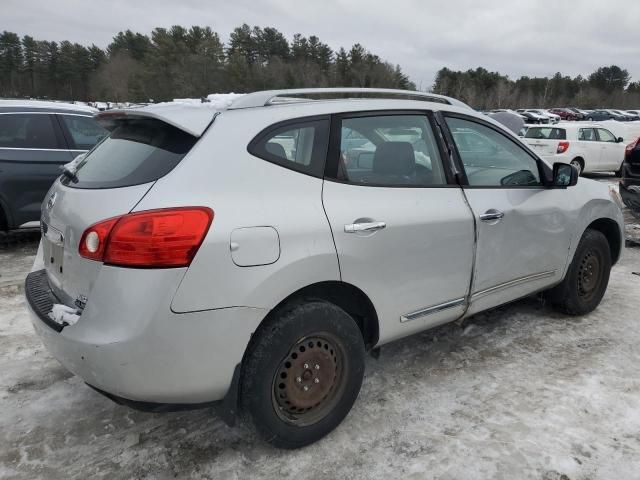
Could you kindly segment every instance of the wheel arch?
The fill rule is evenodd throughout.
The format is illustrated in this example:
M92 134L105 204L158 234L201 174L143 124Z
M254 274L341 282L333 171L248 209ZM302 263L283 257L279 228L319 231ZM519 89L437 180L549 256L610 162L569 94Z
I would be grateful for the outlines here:
M593 221L586 228L601 232L604 235L608 242L611 254L612 265L614 265L619 259L622 249L622 245L623 239L617 222L609 218L600 218Z
M285 307L292 303L301 301L306 298L313 298L327 301L343 309L354 319L360 330L367 350L374 348L379 339L379 323L377 313L369 297L357 287L349 283L335 280L318 282L306 286L292 293L278 303L265 317L255 331L254 335L258 332L275 316ZM245 351L245 357L250 348L250 344Z

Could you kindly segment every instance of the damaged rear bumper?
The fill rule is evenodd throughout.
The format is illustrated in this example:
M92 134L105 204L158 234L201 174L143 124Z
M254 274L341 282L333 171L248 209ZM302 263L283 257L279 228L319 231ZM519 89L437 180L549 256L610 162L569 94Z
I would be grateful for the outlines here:
M262 309L238 307L178 314L171 311L170 306L173 294L184 273L183 269L149 270L124 269L104 266L94 285L91 296L77 323L69 326L52 325L48 315L55 298L47 298L48 283L45 271L33 272L28 276L25 289L30 316L35 329L49 352L69 370L95 388L116 398L153 404L201 404L224 399L232 384L236 367L241 361L251 335L267 312Z

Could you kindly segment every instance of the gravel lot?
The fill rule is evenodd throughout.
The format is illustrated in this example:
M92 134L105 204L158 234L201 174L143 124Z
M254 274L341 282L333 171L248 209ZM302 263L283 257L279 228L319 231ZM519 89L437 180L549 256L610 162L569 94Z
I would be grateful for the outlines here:
M638 478L640 467L640 335L640 275L640 248L629 247L612 273L609 289L600 307L589 316L569 318L556 313L534 297L473 317L462 325L454 323L383 347L379 360L369 358L362 392L351 414L335 432L315 445L291 453L270 448L242 427L229 428L210 410L165 414L140 413L115 404L90 389L48 355L33 332L25 308L22 284L34 258L37 245L33 240L0 251L0 478L33 479L101 478L312 479L356 478L523 479L593 479ZM630 234L640 230L630 225Z

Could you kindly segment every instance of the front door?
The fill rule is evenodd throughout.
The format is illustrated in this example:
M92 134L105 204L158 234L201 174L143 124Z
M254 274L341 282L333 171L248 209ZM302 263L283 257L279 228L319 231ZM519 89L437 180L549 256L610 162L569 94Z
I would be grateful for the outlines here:
M521 297L558 282L562 277L570 242L570 220L562 207L565 190L547 188L543 185L538 160L509 135L497 127L474 118L461 115L452 115L445 118L466 178L464 191L476 218L477 232L477 250L469 314Z
M615 135L608 130L603 128L596 128L601 151L600 164L601 171L615 171L619 169L621 164L624 159L624 151L625 147L624 143L618 143Z
M323 189L323 204L332 229L338 256L342 280L360 288L371 300L379 317L381 343L457 318L464 312L472 270L474 236L472 215L464 200L461 188L449 182L428 115L422 112L379 113L336 116L332 122L331 145L326 178Z

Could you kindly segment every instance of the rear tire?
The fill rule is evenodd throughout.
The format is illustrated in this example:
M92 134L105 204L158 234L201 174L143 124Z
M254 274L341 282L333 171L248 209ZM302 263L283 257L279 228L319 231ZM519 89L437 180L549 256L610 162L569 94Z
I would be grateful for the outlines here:
M242 370L240 404L244 415L248 416L262 437L274 446L289 449L300 448L321 439L339 425L351 409L359 393L364 373L365 348L361 332L356 323L345 311L335 305L322 300L307 299L284 308L255 334Z
M547 292L546 296L557 309L569 315L584 315L594 310L599 304L606 290L609 280L611 265L611 254L608 241L602 233L591 229L587 229L580 240L572 261L564 279L560 284Z
M578 172L578 176L580 176L582 175L583 167L582 162L579 160L581 159L575 159L571 161L570 164L576 168Z

